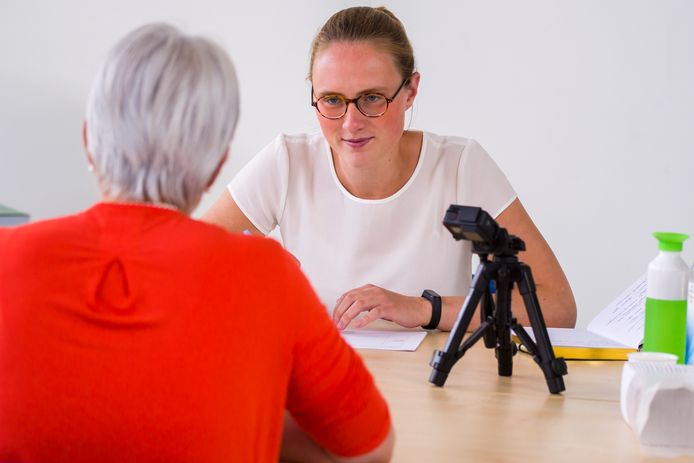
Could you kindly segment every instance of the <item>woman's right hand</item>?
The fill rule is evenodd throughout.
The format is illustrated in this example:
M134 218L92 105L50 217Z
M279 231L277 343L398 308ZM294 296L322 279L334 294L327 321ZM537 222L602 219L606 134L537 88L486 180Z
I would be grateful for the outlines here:
M404 327L413 328L428 324L431 317L431 304L426 299L419 297L406 296L374 285L369 284L352 290L343 294L338 300L333 312L333 317L338 329L345 329L352 321L355 328L361 328L378 319L386 319Z

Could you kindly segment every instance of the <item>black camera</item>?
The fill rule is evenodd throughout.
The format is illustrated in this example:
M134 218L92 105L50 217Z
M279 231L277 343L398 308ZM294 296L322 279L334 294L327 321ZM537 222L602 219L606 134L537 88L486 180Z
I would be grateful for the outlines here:
M519 238L509 234L505 229L500 227L490 215L480 207L474 207L458 205L450 205L445 215L443 222L445 226L451 233L456 240L467 240L472 242L473 251L477 254L490 254L502 256L511 256L525 250L525 243Z

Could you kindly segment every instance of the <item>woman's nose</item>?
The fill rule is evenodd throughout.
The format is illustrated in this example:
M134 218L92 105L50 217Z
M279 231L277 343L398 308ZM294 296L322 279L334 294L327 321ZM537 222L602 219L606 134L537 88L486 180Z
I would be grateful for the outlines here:
M343 122L342 124L345 129L352 131L356 130L360 128L364 125L366 117L359 111L354 102L348 105L347 110L342 120Z

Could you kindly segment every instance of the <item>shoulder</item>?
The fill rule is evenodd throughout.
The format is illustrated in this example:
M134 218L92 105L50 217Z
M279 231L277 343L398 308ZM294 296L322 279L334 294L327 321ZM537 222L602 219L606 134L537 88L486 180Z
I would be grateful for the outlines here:
M273 149L278 151L282 151L286 150L302 152L303 151L321 149L325 146L326 141L322 134L319 132L290 134L284 133L278 134L266 147L266 149Z
M88 220L84 212L81 213L41 220L13 227L4 227L0 228L0 244L4 244L10 241L14 244L46 239L74 230L78 226L83 225Z
M327 142L320 132L308 133L290 134L280 133L255 156L248 165L256 164L264 166L266 168L274 166L277 168L284 169L290 165L311 163L315 160L324 158L323 154L329 151Z
M230 282L241 287L261 291L266 290L276 295L278 290L284 292L283 285L287 272L292 267L287 264L291 258L276 240L260 236L231 233L217 225L186 217L176 223L172 223L172 234L176 232L176 252L181 262L189 262L191 266L199 266L212 273L219 281Z
M457 161L460 167L471 162L485 162L492 158L477 140L467 137L444 135L440 135L428 132L424 132L424 145L428 151L427 155L431 155L434 157L444 157L451 161Z
M428 150L440 152L441 154L454 155L456 154L461 155L468 152L480 150L483 150L479 143L475 139L460 136L442 135L429 132L423 132L423 142Z
M276 172L284 182L287 177L293 179L316 172L327 172L330 151L328 143L320 132L313 133L287 134L279 134L260 156L265 161L260 161L265 167L262 174L267 181L268 172Z
M186 217L185 223L190 233L196 235L196 240L190 242L195 248L208 247L217 253L226 255L233 254L235 259L245 259L249 261L270 262L276 259L280 259L284 253L282 246L276 240L259 236L249 236L241 234L231 233L217 225L199 220Z
M52 254L65 252L65 243L81 242L89 233L89 223L84 213L37 221L14 227L0 228L0 266L5 271L11 268L16 268L30 262L41 262L44 266L48 261L47 256Z
M422 145L422 154L429 165L436 169L456 170L466 164L472 159L476 159L480 157L488 157L487 153L475 139L465 137L446 135L441 135L429 132L423 132Z
M321 155L328 150L327 142L320 131L311 133L289 134L281 134L276 137L275 142L276 147L286 150L291 162L296 162L305 159L311 159Z
M299 148L303 147L310 148L318 146L323 146L325 139L320 131L308 133L298 133L294 134L280 133L275 140L285 144L285 145Z

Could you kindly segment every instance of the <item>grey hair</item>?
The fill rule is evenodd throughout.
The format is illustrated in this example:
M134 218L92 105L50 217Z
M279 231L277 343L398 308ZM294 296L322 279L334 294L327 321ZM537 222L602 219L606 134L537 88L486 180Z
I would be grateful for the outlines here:
M149 24L132 31L112 48L96 77L89 96L86 113L87 149L93 158L101 192L116 200L163 203L172 205L188 214L194 209L229 147L237 122L239 110L238 85L233 65L223 48L204 38L186 35L174 27L166 24Z

